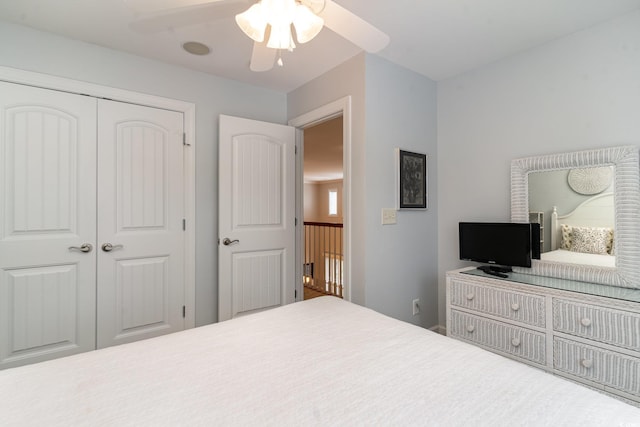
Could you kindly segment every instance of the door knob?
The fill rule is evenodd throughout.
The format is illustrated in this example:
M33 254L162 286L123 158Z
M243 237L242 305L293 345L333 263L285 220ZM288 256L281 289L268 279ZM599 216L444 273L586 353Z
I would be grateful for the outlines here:
M69 251L74 250L87 253L92 251L93 247L90 243L85 243L80 246L71 246L67 249L71 250Z
M236 243L239 243L239 240L236 239L232 240L228 239L230 238L224 238L223 240L223 244L226 246Z
M104 243L101 247L103 251L108 252L109 252L115 249L119 249L123 248L123 245L119 244L117 245L113 245L110 243Z

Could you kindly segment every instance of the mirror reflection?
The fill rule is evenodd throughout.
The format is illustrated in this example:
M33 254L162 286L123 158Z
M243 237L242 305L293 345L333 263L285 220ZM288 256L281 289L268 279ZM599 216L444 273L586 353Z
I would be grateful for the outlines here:
M511 160L511 221L516 222L530 222L530 212L536 212L529 208L529 177L536 173L569 170L566 181L562 185L569 185L574 192L587 196L594 196L607 193L607 186L603 190L600 176L604 169L597 172L590 171L600 168L611 168L615 184L613 200L615 216L612 226L614 233L611 255L598 257L613 260L615 267L570 262L539 260L533 261L530 269L518 268L520 273L614 286L640 289L640 241L637 236L640 235L640 148L633 146L622 146L530 157ZM577 249L590 239L585 236L582 229L570 243L579 242L572 252L584 253L587 251ZM562 200L557 200L556 210L564 210ZM558 223L569 223L567 219L559 215ZM586 227L597 227L598 225L586 225ZM554 191L548 187L543 191ZM558 232L551 235L558 237Z
M604 267L615 267L615 253L614 226L615 222L614 187L614 166L607 166L530 172L528 176L528 194L529 222L541 223L541 260Z

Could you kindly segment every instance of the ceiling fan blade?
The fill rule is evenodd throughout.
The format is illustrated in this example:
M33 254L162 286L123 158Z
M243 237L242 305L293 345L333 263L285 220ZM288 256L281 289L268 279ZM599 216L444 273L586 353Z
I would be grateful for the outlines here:
M325 26L370 53L375 53L387 46L390 40L389 36L361 18L331 0L326 0L325 8L319 14L325 21Z
M220 2L226 0L122 0L128 7L136 12L145 14L185 7L195 6Z
M205 5L166 10L167 11L158 12L135 21L130 24L130 28L137 33L145 34L149 34L162 31L171 28L176 28L205 23L233 16L246 8L246 2L243 0L227 0L222 2L210 3Z
M262 72L270 70L273 68L276 56L277 51L278 50L266 47L266 42L261 43L254 42L253 49L250 66L250 69L255 72Z

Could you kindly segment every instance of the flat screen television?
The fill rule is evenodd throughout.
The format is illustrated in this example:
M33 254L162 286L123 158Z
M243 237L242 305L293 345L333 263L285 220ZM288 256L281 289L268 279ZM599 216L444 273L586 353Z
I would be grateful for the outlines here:
M540 248L540 224L517 223L459 222L459 247L461 260L480 262L489 266L479 267L487 273L500 275L510 271L512 267L531 267L531 259L539 258Z

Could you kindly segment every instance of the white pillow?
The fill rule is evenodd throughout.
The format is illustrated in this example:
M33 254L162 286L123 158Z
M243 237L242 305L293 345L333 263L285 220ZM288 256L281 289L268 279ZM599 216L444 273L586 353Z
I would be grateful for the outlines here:
M612 240L613 230L609 228L593 227L579 227L573 226L571 229L571 241L570 250L575 252L599 254L608 254L612 246Z
M571 235L572 227L566 224L561 224L561 231L562 235L560 249L569 250L571 249Z

